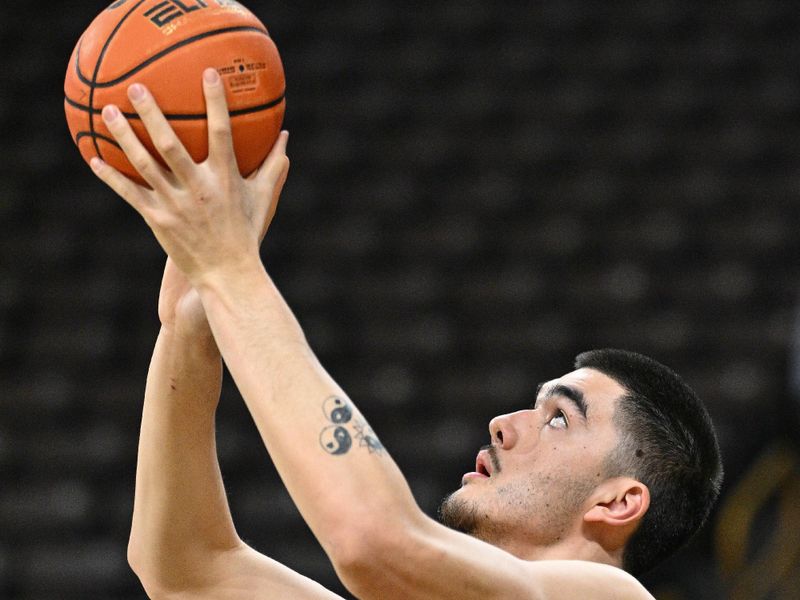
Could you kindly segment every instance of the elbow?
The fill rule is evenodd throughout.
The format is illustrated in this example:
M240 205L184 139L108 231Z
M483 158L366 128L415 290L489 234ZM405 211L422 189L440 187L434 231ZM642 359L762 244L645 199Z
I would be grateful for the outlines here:
M127 559L129 566L140 582L148 597L154 600L160 600L168 597L168 592L160 586L158 580L148 571L145 560L146 555L141 547L131 539L129 542L127 550Z
M369 598L394 598L400 576L398 568L403 556L409 556L408 541L413 538L413 525L373 521L363 522L358 526L338 535L326 550L341 581L349 591L358 597Z
M128 565L148 592L148 596L153 597L149 592L149 589L154 589L160 575L154 571L152 560L148 562L147 557L153 555L152 551L148 553L146 548L139 544L132 536L128 542L127 553L127 557Z
M383 597L375 594L375 590L383 587L382 582L386 579L387 573L379 567L381 562L379 558L384 550L377 548L378 544L375 540L348 541L331 556L331 561L338 576L343 585L353 594L357 597L366 598Z
M362 570L368 565L367 557L370 553L374 543L360 527L357 531L352 529L346 532L334 534L325 545L326 552L337 573L346 585L346 579Z
M131 535L127 549L127 562L149 597L154 600L167 600L177 598L199 598L208 597L205 592L216 584L220 572L224 574L236 569L242 562L242 555L249 550L243 542L219 544L212 546L203 543L185 544L180 542L167 544L145 539L149 543L141 543L141 539Z
M192 582L181 569L179 564L158 558L151 548L149 549L137 543L131 537L127 550L127 559L129 566L138 579L148 597L152 600L169 600L192 588Z
M139 545L135 543L135 541L132 537L129 541L127 549L127 561L132 571L141 579L142 573L144 566L144 554Z

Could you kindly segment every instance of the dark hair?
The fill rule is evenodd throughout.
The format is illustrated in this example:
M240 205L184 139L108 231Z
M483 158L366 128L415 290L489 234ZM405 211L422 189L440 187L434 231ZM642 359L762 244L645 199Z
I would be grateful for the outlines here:
M640 574L650 569L685 544L705 522L719 493L723 472L718 443L709 414L694 392L675 372L656 361L640 354L616 349L586 351L576 357L575 367L595 369L617 381L626 391L615 409L613 420L620 436L619 443L606 459L608 476L630 475L645 484L650 491L651 503L636 531L627 542L623 555L623 568L633 574Z

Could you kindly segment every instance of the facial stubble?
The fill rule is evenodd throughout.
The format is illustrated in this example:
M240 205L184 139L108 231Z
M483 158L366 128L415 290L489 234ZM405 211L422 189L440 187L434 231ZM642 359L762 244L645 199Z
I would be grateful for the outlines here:
M599 478L578 477L556 473L552 474L540 474L528 480L514 481L494 487L494 494L485 494L479 499L468 499L455 492L444 499L439 509L440 520L445 526L500 546L509 536L522 536L539 546L547 546L558 543L574 525L588 496L599 482Z

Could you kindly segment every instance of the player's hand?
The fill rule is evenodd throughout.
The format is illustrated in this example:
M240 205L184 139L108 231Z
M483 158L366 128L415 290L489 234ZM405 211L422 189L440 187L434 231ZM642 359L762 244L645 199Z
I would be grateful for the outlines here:
M159 318L163 327L173 333L185 338L198 339L203 338L208 339L213 336L199 295L171 258L168 258L166 264L162 280L158 303L158 310Z
M161 323L165 328L183 337L197 338L212 338L212 333L205 312L198 293L172 259L168 257L162 280L158 303L158 312ZM268 215L267 220L263 225L259 239L260 243L266 234L272 215Z
M166 170L149 154L117 107L110 104L103 109L103 117L107 126L132 164L152 189L138 185L99 159L92 160L92 166L98 176L141 214L168 255L193 286L216 273L234 273L241 268L248 268L259 259L258 248L275 212L280 194L288 173L289 161L286 155L288 133L282 132L266 160L254 174L245 179L239 173L234 152L224 86L215 70L207 68L203 78L209 129L209 157L200 164L194 162L166 120L151 94L141 85L130 86L129 96L156 148L170 169Z

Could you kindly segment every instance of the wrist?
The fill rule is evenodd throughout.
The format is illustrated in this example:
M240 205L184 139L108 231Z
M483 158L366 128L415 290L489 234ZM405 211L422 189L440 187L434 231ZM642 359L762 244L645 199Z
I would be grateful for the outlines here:
M215 358L219 357L220 353L210 328L207 322L200 324L184 319L179 318L170 323L162 324L161 331L161 335L173 343L178 344L184 347L189 351L195 351L203 355Z
M258 252L245 255L236 260L198 274L192 278L192 285L202 297L204 293L213 292L221 292L225 290L246 287L248 283L265 276L265 271Z
M258 337L260 344L273 344L287 349L301 347L303 352L310 350L302 329L260 261L243 266L240 270L230 270L219 272L200 283L196 288L209 320L213 325L216 338L223 352L232 344L237 345L239 340ZM261 331L266 335L257 335Z

